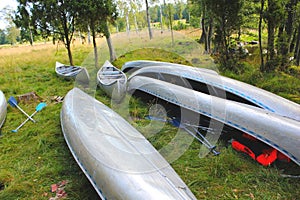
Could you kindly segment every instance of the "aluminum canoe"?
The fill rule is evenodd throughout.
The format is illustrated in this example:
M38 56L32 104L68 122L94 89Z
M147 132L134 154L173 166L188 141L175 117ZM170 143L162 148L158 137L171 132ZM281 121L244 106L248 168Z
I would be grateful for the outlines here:
M154 66L158 67L165 66L170 66L185 67L189 67L189 66L181 64L165 62L158 61L142 60L137 60L133 61L129 61L124 64L121 69L124 73L130 73L130 74L139 69L150 66ZM215 74L218 73L213 70L204 68L200 68L198 69L204 72Z
M1 128L5 120L7 112L7 105L5 96L1 90L0 91L0 128Z
M219 75L216 73L211 73L199 68L186 66L166 65L164 64L159 67L155 66L149 66L140 69L131 74L130 78L136 76L146 76L169 82L201 92L215 96L255 106L280 115L286 117L300 121L300 105L296 103L279 96L267 91L243 82L239 81Z
M113 100L118 101L122 100L126 93L127 82L127 78L125 74L120 70L114 66L108 61L106 61L102 67L101 67L97 73L97 82L100 88L105 91L105 93L113 99Z
M78 66L72 66L63 64L59 62L56 62L55 69L55 71L58 76L68 80L75 79L80 82L87 83L89 80L89 75L87 70L86 69L86 68Z
M149 142L145 137L120 116L102 103L77 88L73 88L66 96L61 111L61 125L64 136L68 146L78 164L96 190L99 195L102 199L122 199L126 200L139 199L162 199L166 200L183 199L196 199L185 183L181 179L169 164Z
M221 123L230 128L235 133L246 133L256 138L266 144L276 149L287 156L297 164L300 165L300 122L292 119L287 118L259 108L209 95L187 88L152 78L141 76L133 76L128 82L128 92L133 93L138 91L146 95L149 95L162 100L168 103L190 111L199 115L212 119Z

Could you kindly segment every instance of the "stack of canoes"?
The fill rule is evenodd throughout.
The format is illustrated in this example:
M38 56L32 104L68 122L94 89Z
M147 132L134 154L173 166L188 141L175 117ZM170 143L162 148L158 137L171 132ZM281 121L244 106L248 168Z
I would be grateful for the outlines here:
M300 105L279 96L267 91L245 83L219 75L215 72L213 73L209 70L182 65L169 64L165 63L161 65L152 65L148 64L147 67L143 67L135 71L129 78L129 81L132 77L139 76L149 77L182 86L199 92L242 103L261 108L279 115L300 121Z
M0 89L0 128L1 128L5 120L7 111L7 106L6 99L2 91Z
M140 76L135 76L130 79L128 85L128 91L132 93L138 92L141 97L150 95L162 101L160 103L166 106L167 113L169 113L174 117L181 119L183 121L193 121L198 115L200 125L204 127L209 126L213 129L216 128L212 125L209 124L211 120L224 124L222 128L221 132L225 134L229 134L234 137L244 133L276 149L283 154L293 160L296 164L300 165L300 122L256 107L202 93L194 90L148 77ZM217 134L219 130L211 130ZM177 109L181 112L173 112ZM167 102L167 104L163 104L163 102Z
M300 105L266 91L242 82L221 76L208 70L200 69L182 65L169 64L164 63L160 65L156 63L152 65L139 62L137 67L131 63L130 68L137 68L128 79L128 91L145 99L156 98L159 103L165 106L169 117L180 119L182 121L193 121L194 125L210 128L215 126L210 124L222 124L220 132L220 126L218 126L218 130L214 130L213 138L219 135L225 138L233 138L238 139L247 134L250 138L276 150L300 166L300 151L299 147L300 137Z

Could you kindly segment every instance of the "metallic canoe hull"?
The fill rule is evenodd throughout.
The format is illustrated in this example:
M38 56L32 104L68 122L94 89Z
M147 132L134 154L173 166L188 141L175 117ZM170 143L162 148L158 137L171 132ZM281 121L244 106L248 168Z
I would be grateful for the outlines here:
M0 129L4 123L6 117L7 111L7 105L5 96L1 90L0 91Z
M158 61L142 60L138 60L134 61L131 61L127 62L122 66L121 70L125 73L132 73L137 70L145 67L154 66L160 67L161 66L168 66L185 67L191 67L189 66L175 63L163 62ZM218 73L213 70L204 68L197 68L200 70L204 72L215 74L217 74Z
M280 116L271 112L266 111L262 109L236 102L216 97L202 93L180 86L172 84L152 78L140 76L133 76L128 83L128 90L131 94L136 91L140 91L147 94L190 111L217 121L235 129L243 133L246 133L271 146L287 156L297 164L300 165L300 122L295 120Z
M300 121L300 105L267 91L251 85L232 79L220 75L206 72L199 68L186 66L166 65L158 66L148 66L135 71L129 78L136 76L145 76L150 77L180 85L189 88L215 96L235 101L239 101L247 104L262 108L266 110L295 120Z
M89 81L89 76L88 72L85 68L77 66L70 66L62 64L63 63L56 62L55 69L56 74L60 77L65 79L68 80L77 79L75 80L84 83L88 83Z
M65 139L74 157L81 168L91 182L101 198L111 199L196 199L189 189L167 162L142 135L127 122L112 110L100 102L75 87L66 95L61 112L61 124Z
M102 67L101 67L97 73L97 82L100 88L110 97L115 101L119 101L123 99L126 93L127 87L127 78L125 74L120 70L112 65L109 61L106 61Z

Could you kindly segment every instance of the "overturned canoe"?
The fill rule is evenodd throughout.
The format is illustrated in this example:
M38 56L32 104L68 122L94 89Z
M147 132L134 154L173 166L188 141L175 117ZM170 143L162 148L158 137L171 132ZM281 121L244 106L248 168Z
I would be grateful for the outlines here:
M286 117L300 121L300 105L267 91L240 81L239 81L212 73L208 73L200 68L185 66L178 66L171 64L173 65L161 65L160 67L154 66L148 66L135 71L129 78L136 76L145 76L154 78L192 89L204 93L222 98L239 102L265 109L266 110L280 115Z
M56 62L55 69L56 74L60 77L64 78L68 80L73 79L75 79L81 82L83 82L85 83L89 81L89 75L86 69L86 68L81 67L79 66L75 66L65 65L59 62Z
M0 128L1 128L5 120L7 112L7 106L6 99L2 91L0 89Z
M195 118L196 114L200 115L199 120L200 124L203 119L207 119L206 123L212 120L224 124L223 127L218 126L225 135L224 131L231 134L238 134L245 133L272 147L291 159L297 164L300 165L300 122L292 119L287 118L259 108L209 95L187 88L148 77L138 76L133 76L128 83L128 91L132 93L141 93L138 95L152 96L165 102L169 105L174 105L179 107L179 113L181 120L186 120L182 118ZM167 110L168 114L174 112L174 110ZM181 113L187 113L183 117Z
M126 93L127 82L127 78L125 74L117 68L114 66L108 61L106 61L102 67L99 70L97 74L97 81L99 86L104 90L106 94L112 98L114 100L118 101L122 100Z
M158 67L165 66L169 66L186 67L191 67L189 66L175 63L163 62L159 61L141 60L134 60L136 61L131 61L127 62L122 66L121 70L125 73L132 73L137 70L145 67L152 66L152 67L154 66ZM199 68L201 71L209 73L215 74L217 73L213 70L204 68Z
M120 116L105 105L75 87L66 95L61 112L61 124L65 139L75 159L102 199L174 199L196 199L184 182L180 178L169 164L142 135Z

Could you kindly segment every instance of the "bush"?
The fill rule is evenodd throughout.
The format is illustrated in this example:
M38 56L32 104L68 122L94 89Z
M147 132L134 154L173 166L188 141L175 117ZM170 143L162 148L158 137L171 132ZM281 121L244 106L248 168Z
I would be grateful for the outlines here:
M177 25L176 25L172 28L175 30L183 30L187 29L188 26L184 23L183 23L180 21L178 21Z

